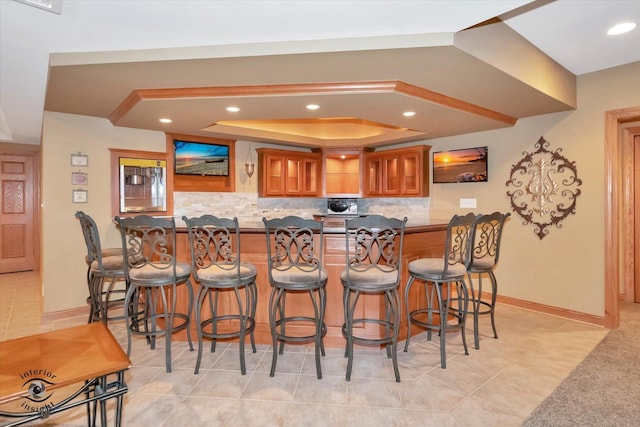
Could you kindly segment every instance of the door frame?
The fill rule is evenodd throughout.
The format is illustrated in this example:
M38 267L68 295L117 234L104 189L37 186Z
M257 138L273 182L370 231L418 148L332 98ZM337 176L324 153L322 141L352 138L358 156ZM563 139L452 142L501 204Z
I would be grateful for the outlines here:
M625 265L625 252L628 256L629 248L634 248L633 235L630 236L626 229L628 225L622 218L622 213L632 209L633 199L623 185L623 153L625 138L629 138L631 127L625 129L624 124L640 120L640 106L605 112L605 192L604 196L605 214L605 242L604 246L605 276L604 297L605 301L604 326L611 329L618 327L620 322L619 310L620 276L627 277L634 265Z
M637 245L635 237L640 230L640 223L636 223L635 219L640 212L636 212L638 203L634 199L640 189L636 189L635 181L636 156L640 154L640 143L634 142L640 140L640 122L620 124L622 151L621 161L622 165L622 208L621 212L622 228L622 258L620 292L619 299L626 303L633 302L640 302L640 292L636 292L636 272L638 268L638 253L640 249ZM635 143L639 146L634 148Z
M41 250L41 181L41 154L40 145L14 143L0 142L0 155L6 155L27 156L32 158L33 164L33 248L34 253L33 266L33 271L39 271L41 267L41 260L40 256Z

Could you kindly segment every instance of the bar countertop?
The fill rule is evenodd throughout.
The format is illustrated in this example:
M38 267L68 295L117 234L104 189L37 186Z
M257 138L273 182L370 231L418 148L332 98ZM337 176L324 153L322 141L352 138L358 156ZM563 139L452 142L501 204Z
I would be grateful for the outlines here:
M446 229L449 222L447 219L431 219L419 218L413 219L409 218L405 228L405 233L409 234L430 231L436 231ZM322 217L324 225L323 232L326 234L340 234L345 232L345 226L344 217ZM245 220L239 219L240 233L264 233L264 224L261 219L257 220ZM186 227L181 217L176 217L176 225L178 229L186 231Z

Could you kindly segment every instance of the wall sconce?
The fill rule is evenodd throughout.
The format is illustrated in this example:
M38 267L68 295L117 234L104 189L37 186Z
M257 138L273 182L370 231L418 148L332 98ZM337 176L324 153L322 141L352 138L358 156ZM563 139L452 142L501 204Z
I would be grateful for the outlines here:
M255 165L253 161L251 150L251 145L250 143L245 161L245 171L248 177L251 178L255 170Z

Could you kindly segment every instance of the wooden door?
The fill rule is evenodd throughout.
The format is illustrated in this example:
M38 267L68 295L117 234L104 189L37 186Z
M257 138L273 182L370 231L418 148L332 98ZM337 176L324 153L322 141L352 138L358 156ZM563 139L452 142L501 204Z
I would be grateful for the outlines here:
M32 156L2 155L0 159L0 177L2 193L2 201L0 211L0 273L34 270L34 162Z
M634 222L634 250L635 254L634 259L636 260L634 264L634 286L635 290L634 295L634 300L636 303L640 303L640 135L635 135L633 143L634 149L634 179L633 183L634 189L634 213L635 217Z

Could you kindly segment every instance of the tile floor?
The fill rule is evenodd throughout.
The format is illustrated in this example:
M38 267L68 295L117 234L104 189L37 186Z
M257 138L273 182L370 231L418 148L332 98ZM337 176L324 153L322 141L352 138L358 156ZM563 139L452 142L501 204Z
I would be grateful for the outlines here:
M481 318L481 350L472 349L473 333L468 330L469 356L464 355L458 332L447 338L447 369L441 369L439 363L439 344L427 341L424 332L414 338L408 353L399 352L401 383L395 382L390 361L382 350L356 349L351 382L344 380L346 364L342 348L328 350L322 361L323 380L316 380L312 347L286 346L284 355L279 357L275 378L269 377L271 351L269 346L260 346L257 353L247 352L247 376L240 375L236 344L221 345L213 355L205 351L199 376L193 374L196 352L190 352L185 342L173 342L173 373L165 373L163 345L151 352L142 338L135 338L130 359L133 365L126 375L129 391L125 398L123 421L125 426L382 426L519 426L528 415L594 347L608 332L602 328L500 304L495 314L500 339L491 338L488 316ZM0 275L0 339L4 340L86 323L86 316L41 324L38 274L28 272ZM33 425L86 426L84 408L59 414ZM113 321L108 326L126 350L126 334L123 321Z

